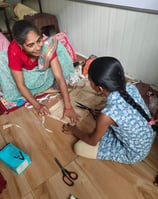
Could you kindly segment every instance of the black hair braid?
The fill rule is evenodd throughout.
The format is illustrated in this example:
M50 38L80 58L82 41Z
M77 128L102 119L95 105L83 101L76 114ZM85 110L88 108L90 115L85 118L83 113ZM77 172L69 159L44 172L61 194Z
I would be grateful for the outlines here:
M89 68L88 71L89 78L94 82L95 86L100 86L110 92L117 91L118 91L123 99L130 105L135 109L149 122L151 121L150 117L149 117L140 105L136 103L134 99L129 95L125 89L126 85L125 77L123 68L121 64L116 58L112 57L98 57L91 63ZM158 132L158 126L154 125L151 125L153 129L153 130Z
M136 103L134 99L129 95L127 91L123 90L120 90L118 91L123 99L135 109L136 109L149 123L151 119L149 117L140 105ZM154 124L150 126L152 127L152 129L157 132L158 132L158 126Z

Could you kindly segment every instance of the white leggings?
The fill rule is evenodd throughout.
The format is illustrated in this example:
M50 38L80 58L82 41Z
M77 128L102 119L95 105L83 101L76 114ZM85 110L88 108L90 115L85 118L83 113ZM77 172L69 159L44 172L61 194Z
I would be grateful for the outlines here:
M98 144L95 146L93 146L86 143L80 140L79 141L75 143L74 147L74 151L77 155L92 159L96 159L99 145L99 141Z

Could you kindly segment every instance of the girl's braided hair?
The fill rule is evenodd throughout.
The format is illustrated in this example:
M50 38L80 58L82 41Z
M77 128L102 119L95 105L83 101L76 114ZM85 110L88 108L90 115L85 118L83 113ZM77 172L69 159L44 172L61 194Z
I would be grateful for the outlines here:
M150 122L151 118L149 118L149 117L140 105L136 103L134 99L130 96L126 90L126 82L123 68L121 64L116 58L110 57L98 57L100 58L96 58L91 64L88 71L88 74L90 78L94 83L96 86L100 86L105 89L109 91L109 92L118 91L123 99L135 109L149 122ZM153 129L153 130L158 132L158 126L156 125L151 125Z

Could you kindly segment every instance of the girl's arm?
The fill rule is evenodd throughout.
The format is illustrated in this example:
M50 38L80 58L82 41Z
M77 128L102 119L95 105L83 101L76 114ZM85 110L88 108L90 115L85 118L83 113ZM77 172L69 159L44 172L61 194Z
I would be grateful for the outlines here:
M70 118L72 123L76 123L79 119L79 117L74 110L71 103L68 91L67 85L64 78L62 71L62 69L59 62L57 57L55 58L51 61L51 68L53 72L55 78L58 84L63 97L64 105L64 112L63 116L65 117L66 116Z
M100 115L96 123L96 127L94 131L91 133L90 134L86 132L81 131L77 126L72 126L68 124L64 124L63 127L63 132L66 134L71 134L75 136L90 145L91 145L95 146L100 140L105 133L107 129L110 125L116 125L114 121L109 117L107 115L101 114Z
M22 71L11 70L12 75L16 83L17 87L24 98L30 102L32 104L39 114L40 115L44 115L49 113L49 111L47 107L42 104L39 103L31 93L27 87L26 86L24 82L23 74Z

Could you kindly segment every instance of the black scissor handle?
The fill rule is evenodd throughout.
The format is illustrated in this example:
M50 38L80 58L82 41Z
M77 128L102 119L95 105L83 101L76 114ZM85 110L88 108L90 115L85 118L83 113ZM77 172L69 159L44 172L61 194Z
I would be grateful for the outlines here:
M78 174L76 172L72 171L70 172L69 173L69 177L73 180L79 179L78 178Z
M63 179L64 183L65 183L69 186L73 186L74 184L74 183L68 176L64 175L63 174Z
M84 108L89 108L87 106L83 104L76 101L76 104Z
M78 178L78 174L77 173L73 171L69 171L66 169L64 169L64 174L73 180L76 180Z
M78 104L76 106L82 109L88 110L91 114L93 117L95 121L97 118L95 114L93 109L82 104L78 102L75 102Z
M78 178L78 174L77 173L73 171L69 171L66 169L64 169L63 172L63 180L67 185L71 186L75 185L74 184L73 180L76 180Z
M78 102L75 102L78 104L76 106L83 109L89 110L90 112L93 111L92 109L85 105Z

